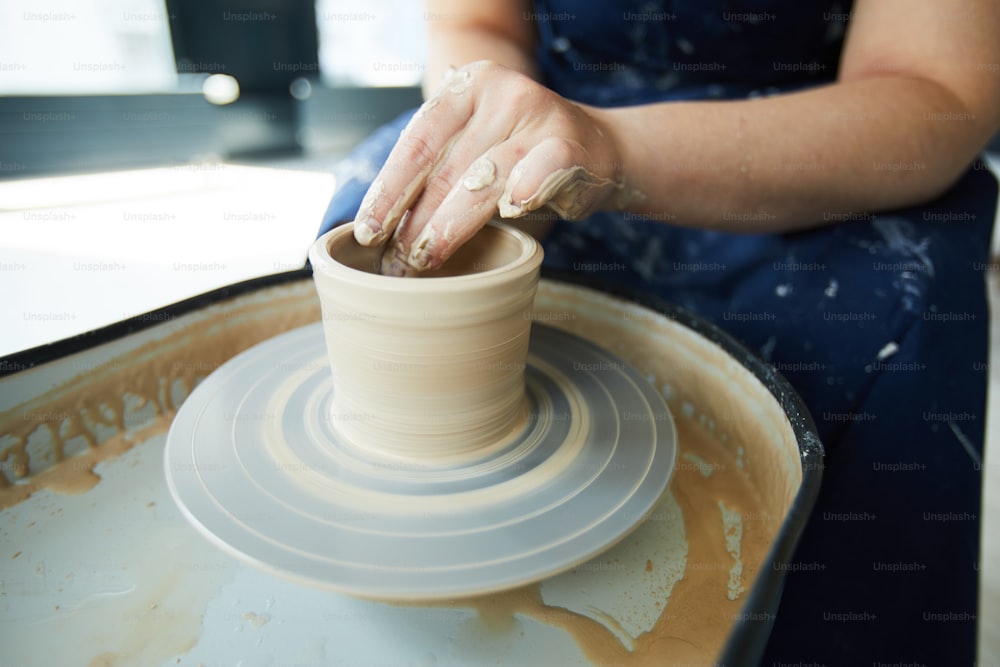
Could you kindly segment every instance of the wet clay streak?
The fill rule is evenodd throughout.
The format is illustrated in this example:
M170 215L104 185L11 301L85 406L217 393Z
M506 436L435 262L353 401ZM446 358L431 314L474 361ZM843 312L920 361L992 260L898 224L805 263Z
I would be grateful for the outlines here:
M733 559L727 548L725 528L719 517L718 502L740 512L744 528L741 542L745 582L750 583L760 568L781 519L764 513L761 498L745 471L740 469L730 451L695 420L680 418L676 423L682 452L690 452L711 463L716 474L707 479L694 467L679 467L671 483L671 490L681 509L689 548L684 576L667 596L655 588L642 593L656 597L662 611L652 630L635 638L630 651L607 626L621 621L610 616L605 624L574 610L548 605L543 600L544 583L488 596L447 602L439 606L475 609L481 629L490 634L515 632L518 616L560 628L571 636L589 661L596 665L660 666L674 664L693 665L712 664L741 609L743 599L728 599L729 575ZM645 570L653 569L652 558L646 561Z
M28 370L3 380L2 391L24 391L20 388L34 383L52 388L0 414L0 508L9 507L45 487L60 493L82 493L93 487L99 479L92 469L99 462L128 450L136 443L165 431L181 402L199 382L227 359L263 340L319 319L319 310L311 284L285 287L263 313L259 296L252 295L181 317L143 334L150 340L129 351L96 365L80 363L81 354L68 357L41 368Z

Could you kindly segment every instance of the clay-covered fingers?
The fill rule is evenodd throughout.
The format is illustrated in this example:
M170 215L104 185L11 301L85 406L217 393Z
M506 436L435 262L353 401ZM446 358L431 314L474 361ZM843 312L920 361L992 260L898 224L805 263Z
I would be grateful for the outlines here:
M380 245L392 235L407 211L421 195L429 177L447 154L451 145L472 116L474 101L468 92L473 76L463 68L452 74L438 95L423 104L405 128L382 168L363 199L355 220L355 238L363 245Z
M398 229L382 260L382 272L391 275L409 275L422 271L439 268L459 247L475 235L495 214L498 200L506 182L506 177L522 152L509 144L502 143L475 159L455 180L447 194L440 203L431 204L421 200L403 226ZM426 205L428 210L420 210Z
M566 138L552 137L544 140L532 149L513 167L498 205L500 215L504 218L516 218L546 206L565 219L574 220L586 217L622 189L615 165L595 160L581 143Z
M565 218L579 219L607 205L622 189L616 148L593 113L563 98L521 74L487 61L472 63L450 74L437 95L422 106L403 133L364 199L356 219L355 236L362 245L379 245L391 240L383 256L382 273L405 275L438 268L497 213L510 219L546 206Z

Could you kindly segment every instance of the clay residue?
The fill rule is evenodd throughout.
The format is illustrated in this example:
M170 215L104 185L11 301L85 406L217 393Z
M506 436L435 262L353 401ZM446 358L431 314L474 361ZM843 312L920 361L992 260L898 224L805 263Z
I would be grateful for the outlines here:
M737 599L744 591L742 575L743 575L742 544L744 529L742 517L739 512L727 506L721 499L718 504L721 513L726 544L726 549L734 561L729 570L727 597L731 600Z
M629 654L610 631L584 632L580 624L570 631L595 664L709 664L718 656L735 621L741 617L744 590L750 589L793 502L802 479L802 461L790 422L769 390L744 367L709 340L657 313L597 292L543 281L536 297L534 319L578 334L613 352L642 371L660 389L674 413L678 431L679 458L671 488L682 508L690 554L683 579L672 590L663 615L653 630L637 639L635 650Z
M494 183L496 179L496 166L487 156L481 157L472 164L463 179L462 184L465 189L471 191L479 191Z
M518 203L509 195L504 196L498 203L499 214L503 218L515 218L545 206L556 212L560 216L569 220L581 219L595 203L621 188L616 181L598 176L580 165L575 167L557 170L546 176L535 193ZM511 182L516 183L516 178L512 175Z
M357 216L360 221L371 217L373 213L374 209L385 190L384 180L378 179L372 183L361 202ZM370 245L373 241L374 232L368 225L357 225L354 230L358 241L363 245Z
M475 609L480 633L493 634L517 632L519 617L559 628L568 633L593 665L653 666L714 664L736 619L741 615L741 591L733 595L732 577L734 540L731 530L718 518L723 505L731 519L738 516L742 530L738 542L742 577L749 581L760 571L781 518L767 519L759 492L745 473L737 467L731 451L695 420L678 419L676 423L681 454L690 454L708 463L716 473L705 478L695 466L678 468L669 487L681 510L681 517L650 515L646 522L683 520L688 550L683 577L668 592L652 587L640 593L649 597L661 612L651 630L622 641L622 620L599 609L573 609L545 604L544 583L482 597L452 601L437 606ZM639 571L624 573L628 577L639 577L652 570L657 554L652 552ZM627 547L642 550L642 542ZM605 560L604 554L591 563Z
M223 570L204 566L216 555L215 546L199 538L189 539L189 527L179 522L162 528L150 537L156 537L139 544L129 558L127 576L134 579L134 585L123 593L100 595L82 603L79 613L88 613L108 619L122 619L123 627L97 630L88 643L98 640L106 649L86 663L88 667L130 667L141 664L170 664L171 657L188 653L197 644L202 632L204 607ZM65 616L57 615L47 623L49 632L61 637L78 635L85 626L70 613ZM179 565L165 573L166 556L172 556Z
M704 477L710 477L714 471L714 467L709 463L692 452L686 452L680 457L687 463L683 463L680 465L685 465L689 464L695 468Z
M173 507L162 479L163 432L170 421L163 417L152 420L160 435L143 437L133 450L103 463L99 469L105 479L83 499L40 495L1 513L6 538L25 547L23 561L2 571L4 608L0 625L20 632L5 634L2 652L10 664L119 666L174 664L175 658L190 651L202 637L209 600L228 584L228 575L235 571L236 564L193 530Z
M36 475L30 475L0 490L0 509L4 509L22 501L42 489L68 495L76 495L88 491L100 482L100 476L93 470L98 463L117 456L132 448L136 444L155 436L164 434L168 431L174 412L170 411L150 421L143 426L126 432L122 431L77 455L73 456L71 460L46 468ZM57 446L64 447L65 443L57 440Z
M758 575L801 481L801 465L790 425L769 393L740 364L693 332L617 299L542 281L533 320L563 328L596 342L640 369L666 395L676 417L680 457L670 488L683 517L688 548L684 574L669 592L649 590L662 610L653 627L626 646L611 628L621 619L602 621L575 610L545 604L540 585L448 604L477 610L477 624L489 633L511 633L526 618L565 630L592 663L610 665L710 664L717 658L746 598L737 588L749 589ZM185 394L216 366L250 345L321 317L310 280L292 287L266 290L153 329L144 343L85 373L73 373L73 357L4 378L4 389L17 392L22 378L34 373L51 373L51 387L0 415L0 506L12 505L40 488L83 489L95 482L93 465L164 429ZM661 566L654 553L637 560L635 578ZM737 587L731 586L737 557L741 564ZM677 520L651 515L645 522ZM743 533L731 530L738 515Z
M0 414L0 508L10 507L43 488L62 493L81 493L93 487L100 480L93 467L101 461L130 449L135 443L165 429L182 401L199 382L227 359L261 341L320 318L314 293L308 283L282 289L288 294L265 301L254 295L238 298L226 304L186 315L135 335L149 341L96 365L87 362L98 348L5 378L2 382L5 391L22 392L20 385L40 384L38 373L52 388ZM164 336L162 330L171 330L175 333Z
M465 68L459 69L449 68L445 73L442 85L444 89L453 94L458 95L464 94L472 85L472 76L469 70Z
M542 282L535 303L535 320L575 333L607 349L642 371L665 397L675 417L689 417L711 432L733 457L733 464L743 469L762 496L764 511L780 525L792 504L802 479L802 460L790 422L771 393L751 372L713 343L691 330L663 316L636 305L595 291ZM692 466L682 459L678 467Z

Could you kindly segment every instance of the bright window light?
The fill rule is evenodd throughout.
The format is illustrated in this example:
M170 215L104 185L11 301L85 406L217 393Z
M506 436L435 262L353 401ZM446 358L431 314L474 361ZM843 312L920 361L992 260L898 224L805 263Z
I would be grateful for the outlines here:
M320 68L324 81L330 85L385 86L406 86L419 85L423 76L426 60L426 42L424 12L424 3L411 0L380 0L362 3L355 0L316 0Z
M177 76L164 0L4 0L0 5L0 95L86 94L162 92L176 88Z

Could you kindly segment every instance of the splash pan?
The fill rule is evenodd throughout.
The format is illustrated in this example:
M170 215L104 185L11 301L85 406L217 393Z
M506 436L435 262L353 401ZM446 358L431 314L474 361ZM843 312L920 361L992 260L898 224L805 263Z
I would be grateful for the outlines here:
M822 449L799 397L771 367L710 324L662 302L615 295L582 284L579 276L543 276L536 298L528 376L528 411L522 428L475 461L415 468L404 461L375 458L332 440L333 425L321 418L330 392L326 359L309 348L322 316L310 273L302 270L236 285L82 336L0 360L0 644L10 664L253 664L580 665L756 664L767 640L794 547L819 488ZM440 543L473 542L493 534L491 557L440 551ZM635 494L598 502L593 497L605 474ZM411 578L413 567L426 566L428 580L460 582L446 594ZM191 507L178 508L164 479L191 492ZM658 401L666 403L676 434L676 459L667 452L669 431ZM348 583L326 562L333 557L355 569ZM239 370L259 353L270 360L259 372ZM187 455L176 451L170 428L185 435ZM506 530L534 524L529 543ZM390 512L369 500L404 497ZM614 448L587 448L612 432ZM279 433L266 448L252 434ZM229 368L243 384L226 385ZM505 570L491 561L518 562Z

